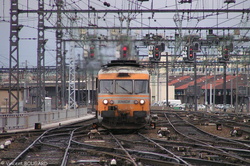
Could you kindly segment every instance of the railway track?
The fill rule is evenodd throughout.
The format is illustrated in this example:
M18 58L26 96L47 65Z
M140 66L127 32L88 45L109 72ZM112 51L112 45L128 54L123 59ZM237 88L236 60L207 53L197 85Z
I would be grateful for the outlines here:
M28 144L26 148L20 152L11 160L2 160L1 163L11 166L14 165L67 165L68 161L69 151L71 144L72 139L74 135L79 133L79 131L88 129L87 128L92 125L92 123L96 121L96 119L91 119L87 121L80 122L65 126L61 126L43 131L41 133L32 143ZM6 153L12 153L7 148ZM11 133L9 137L13 135ZM31 138L34 139L34 137ZM21 134L23 133L18 133Z
M190 123L186 121L181 118L176 114L170 113L166 113L165 115L168 121L171 126L175 131L176 132L181 135L186 139L186 141L190 140L196 143L207 146L207 150L211 150L216 151L212 154L216 154L217 160L219 160L223 161L223 158L229 158L235 162L235 161L239 163L239 164L248 165L250 164L249 156L250 152L250 145L234 140L216 136L209 133L203 131L199 129ZM223 155L222 156L218 155L219 153ZM241 152L243 153L238 153Z
M90 130L92 124L95 120L88 121L80 124L76 124L69 126L62 126L44 131L33 133L19 133L22 135L33 135L32 140L26 139L30 142L20 153L16 154L14 160L6 159L7 165L16 165L21 163L43 165L65 165L69 166L84 165L109 165L115 162L119 165L126 166L136 165L140 166L143 165L152 166L157 165L161 166L170 165L230 165L249 165L250 157L249 144L229 139L222 138L205 132L198 129L193 125L176 114L175 112L162 113L158 112L159 118L157 121L157 128L137 131L130 133L115 133L102 129L94 130ZM163 128L168 128L171 132L163 137L158 135L158 130ZM15 137L6 135L2 138Z
M193 120L192 118L187 118L187 121L195 125L199 128L205 130L211 131L207 125L205 125L204 122L209 123L215 124L219 124L224 128L222 129L227 131L227 133L223 132L221 127L221 133L225 133L226 134L222 136L250 145L250 120L249 122L250 117L246 115L230 114L221 113L219 114L214 114L203 112L195 112L197 113L192 113L191 116L193 116ZM237 135L232 133L236 127L237 131ZM197 120L194 120L194 116L195 118Z
M99 157L105 158L105 161L109 160L110 162L114 157L117 161L117 165L202 165L221 165L222 163L226 165L237 165L230 157L231 156L223 155L221 156L225 158L218 161L213 160L212 157L219 156L221 151L216 152L214 148L209 148L203 144L186 143L180 142L176 142L165 140L160 139L150 138L151 132L144 134L139 133L115 135L113 134L102 134L101 139L97 141L84 141L82 140L74 141L75 146L74 151L88 152L95 156L97 161ZM208 152L215 155L208 155L210 159L201 158L199 154L203 153ZM83 161L79 159L76 163ZM190 153L191 157L186 154ZM238 165L242 165L242 162L238 164ZM193 149L193 151L190 150Z
M74 141L74 145L71 149L75 151L87 152L95 154L96 158L101 158L99 157L105 158L106 161L110 161L115 158L117 165L133 165L137 166L146 164L151 165L182 165L180 161L182 159L177 159L171 155L168 154L166 149L165 153L160 149L164 147L159 148L157 144L151 142L145 141L145 138L152 141L151 139L140 134L135 133L133 134L125 134L117 135L111 133L103 134L99 140L91 141L79 139L78 141ZM124 137L128 138L129 141L124 140ZM79 159L76 163L81 161L85 161Z

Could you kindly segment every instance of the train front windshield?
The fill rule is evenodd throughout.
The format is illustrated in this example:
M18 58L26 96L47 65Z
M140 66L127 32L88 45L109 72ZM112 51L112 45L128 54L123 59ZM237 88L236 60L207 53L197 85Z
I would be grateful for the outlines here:
M138 94L141 93L148 93L148 88L149 90L148 85L148 81L146 80L135 80L134 83L134 93Z
M132 81L132 80L116 80L115 89L117 94L131 94L133 93L132 84L133 86Z
M100 88L99 86L100 91L98 92L102 93L107 94L105 93L112 94L113 94L113 80L101 80L100 83Z
M100 80L99 89L99 93L106 94L114 94L112 93L119 94L134 94L132 93L139 94L144 94L149 92L149 87L148 80L111 80Z

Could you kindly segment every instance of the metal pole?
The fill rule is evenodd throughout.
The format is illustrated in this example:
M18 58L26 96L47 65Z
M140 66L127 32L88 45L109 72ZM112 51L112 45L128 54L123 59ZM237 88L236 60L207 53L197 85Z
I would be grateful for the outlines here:
M226 112L226 107L225 109L226 101L226 67L227 63L225 61L224 63L224 70L223 83L223 98L224 112Z
M214 112L215 108L215 101L216 87L216 67L217 67L215 64L214 73L214 81L213 86L214 84L213 93L213 109L212 109Z
M248 96L247 100L248 98L247 103L248 101L247 106L247 112L249 113L250 112L249 108L250 110L250 105L249 107L250 101L250 87L249 83L250 79L249 76L250 78L249 71L250 69L248 64L248 68L247 81L248 82L247 85L248 83L247 88L247 98Z
M236 99L235 108L235 112L238 113L238 56L235 58L237 58L236 63Z
M249 85L250 78L250 74L249 76L250 72L250 56L248 56L248 61L247 76L247 111L249 114L250 110L249 111L250 107L249 109L250 98L250 83Z
M159 94L160 93L159 88L159 68L157 63L157 100L160 101Z
M210 106L212 106L212 84L210 84Z
M207 97L207 68L205 68L205 103L206 113L207 111L207 104L208 106Z
M195 102L194 100L195 107L194 108L195 110L193 111L197 111L197 78L196 63L196 53L194 56L194 98Z
M7 111L8 109L8 98L5 98L6 103L6 114L8 112L9 114L9 111Z
M168 106L168 54L166 54L166 106Z
M80 88L81 90L80 85L80 70L79 72L80 68L80 63L79 65L78 63L78 68L77 72L78 78L77 77L78 82L77 95L77 105L80 106ZM79 63L80 61L80 57L78 62Z
M94 85L94 72L92 72L92 82L91 80L92 84L92 90L91 99L92 97L91 101L92 111L94 111L94 101L95 103L94 96L94 88L95 90Z

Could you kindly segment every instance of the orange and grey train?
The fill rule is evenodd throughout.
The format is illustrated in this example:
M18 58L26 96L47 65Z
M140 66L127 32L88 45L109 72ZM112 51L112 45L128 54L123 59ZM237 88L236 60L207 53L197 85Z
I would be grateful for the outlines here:
M114 60L102 67L98 74L98 85L97 93L98 91L97 100L98 101L97 108L97 116L99 124L105 128L110 129L138 129L144 127L150 123L150 85L149 87L150 80L150 76L148 70L143 66L138 63L134 60Z

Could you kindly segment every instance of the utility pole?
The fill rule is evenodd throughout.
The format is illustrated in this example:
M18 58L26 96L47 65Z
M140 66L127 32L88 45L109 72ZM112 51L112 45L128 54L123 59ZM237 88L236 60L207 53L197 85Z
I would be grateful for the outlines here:
M69 88L68 96L69 94L68 99L68 108L71 109L76 109L76 105L75 84L76 84L75 79L75 53L74 49L75 51L75 47L74 43L76 42L71 42L70 54L69 63L69 86L68 90Z
M166 53L166 105L168 108L168 97L169 99L168 94L168 90L169 92L168 87L168 53Z
M224 71L223 78L223 98L224 112L226 112L226 106L225 108L226 104L226 91L227 93L226 86L226 75L227 77L226 72L226 68L227 64L226 60L223 64L224 69L223 73Z
M60 108L60 109L64 106L62 105L64 98L64 93L62 89L64 87L63 84L65 81L65 79L63 75L64 67L64 58L62 55L62 41L63 33L61 28L62 26L62 15L61 17L63 1L62 0L58 0L56 1L57 11L57 15L56 34L56 109Z
M19 82L19 32L22 27L20 26L18 20L19 22L18 16L19 12L18 5L18 0L12 0L11 2L10 15L10 49L9 68L10 69L9 76L9 112L11 112L15 111L19 112L19 89L20 91Z
M198 96L197 91L197 72L196 65L196 61L197 57L196 59L196 54L194 54L194 101L195 99L194 104L195 104L194 108L196 112L197 110L197 94Z
M38 41L37 58L37 66L38 70L37 77L37 94L36 99L37 97L36 107L38 111L45 111L45 66L45 60L44 56L45 52L45 44L46 42L44 38L44 11L43 13L44 7L44 0L39 0L38 3Z

